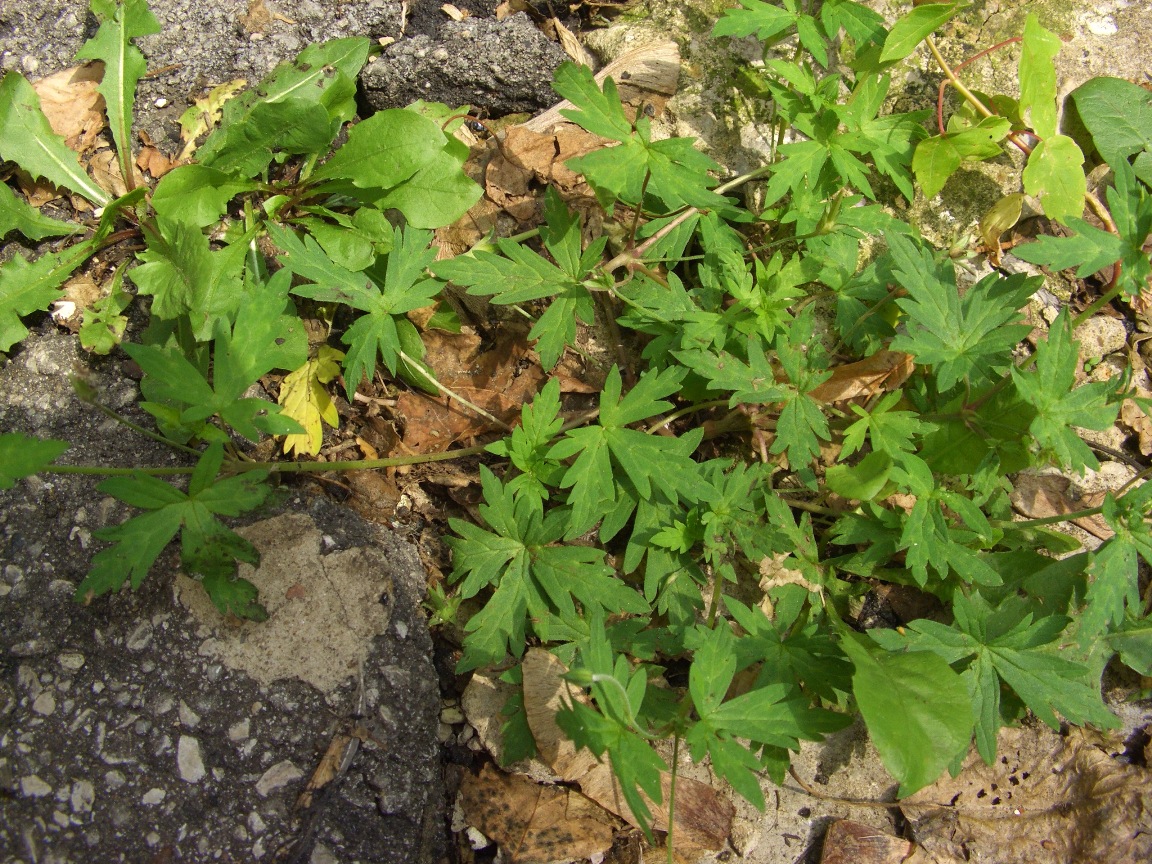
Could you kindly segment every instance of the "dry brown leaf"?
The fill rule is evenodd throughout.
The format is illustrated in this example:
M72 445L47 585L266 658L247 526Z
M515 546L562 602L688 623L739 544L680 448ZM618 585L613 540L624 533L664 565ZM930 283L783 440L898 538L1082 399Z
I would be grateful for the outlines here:
M1073 487L1071 479L1057 474L1042 475L1027 473L1018 474L1009 497L1014 508L1028 519L1047 518L1101 506L1105 497L1105 492L1079 494ZM1110 539L1114 534L1101 515L1074 519L1072 522L1102 540Z
M730 832L735 809L731 802L719 794L710 785L680 775L676 778L674 843L686 860L694 860L704 852L714 852L724 848ZM640 823L632 814L617 780L609 764L599 764L577 783L581 790L589 798L638 828ZM661 772L662 804L657 804L641 791L641 797L650 810L652 827L660 831L667 831L669 823L667 805L672 789L672 778L670 772Z
M549 652L533 647L526 652L522 664L524 704L527 722L537 746L538 755L556 775L566 781L578 781L599 764L598 758L587 749L579 749L565 736L555 720L557 712L574 698L589 705L588 700L581 691L569 687L561 677L567 670L561 661Z
M878 392L887 392L897 389L908 379L914 368L912 354L882 350L863 360L834 367L831 376L808 394L814 399L828 403L871 396Z
M342 479L352 491L347 504L366 519L373 522L387 524L394 518L397 507L401 499L401 492L395 480L380 471L365 470L344 472Z
M830 826L825 837L820 864L906 864L915 847L913 843L867 825L845 819L839 819Z
M480 337L470 333L453 334L440 331L427 331L424 335L426 350L424 359L442 384L507 423L512 424L519 416L522 405L532 399L546 377L538 363L523 364L528 359L529 349L524 337L513 334L503 335L491 349L480 353ZM398 409L405 420L404 444L412 451L421 453L442 452L456 441L490 431L492 427L489 421L444 394L435 398L421 393L405 392L398 397Z
M940 864L955 862L1014 864L1141 864L1152 861L1152 775L1147 768L1124 764L1111 757L1095 734L1075 729L1065 738L1043 727L1002 730L996 763L987 767L974 752L956 779L946 777L900 803L910 822L914 839Z
M312 806L314 794L330 783L339 776L349 754L349 748L353 746L354 736L338 733L333 738L305 787L297 799L295 806L295 810L305 810ZM285 595L291 595L291 588Z
M498 21L502 21L506 18L519 12L535 12L532 6L525 0L503 0L497 6L495 10L495 16Z
M486 764L478 777L466 773L460 792L460 802L468 823L499 844L512 864L547 864L605 854L611 848L614 830L609 817L602 809L577 792L561 787L540 785L518 775L506 774Z
M41 107L53 131L64 138L68 146L78 153L84 154L94 147L100 133L106 126L103 97L96 90L103 77L104 65L95 61L83 66L66 69L38 80L33 86L40 99Z
M1124 401L1121 406L1120 417L1121 422L1138 435L1138 447L1141 453L1146 456L1152 455L1152 420L1139 405L1130 399ZM1138 394L1145 398L1152 398L1152 392Z
M93 180L105 191L109 193L114 197L121 197L128 192L115 152L109 149L100 151L94 154L89 161L89 170ZM143 175L136 166L132 166L136 187L144 186L146 181Z
M292 25L296 22L268 8L264 0L250 0L246 14L239 16L238 21L246 33L263 33L270 25L273 20Z
M51 316L55 323L66 328L75 333L79 331L82 321L83 313L104 295L104 290L88 272L71 277L63 286L64 296L54 303Z
M595 64L594 59L579 41L573 32L557 19L554 17L549 19L552 28L560 45L568 56L577 63L593 68Z
M634 825L639 826L609 765L598 760L586 751L577 751L563 736L555 721L555 712L567 699L578 698L586 702L585 697L570 690L561 677L567 670L561 661L542 649L530 649L524 657L524 691L526 715L541 757L564 779L576 782L587 797ZM728 837L734 813L734 806L707 784L682 776L676 778L674 842L687 854L722 849ZM667 804L670 797L672 778L668 771L661 774L663 804L657 804L645 795L641 794L652 815L651 824L656 830L667 831L669 823Z
M146 171L153 179L159 179L175 167L178 163L169 158L154 146L149 145L142 148L136 159L136 166L142 171Z

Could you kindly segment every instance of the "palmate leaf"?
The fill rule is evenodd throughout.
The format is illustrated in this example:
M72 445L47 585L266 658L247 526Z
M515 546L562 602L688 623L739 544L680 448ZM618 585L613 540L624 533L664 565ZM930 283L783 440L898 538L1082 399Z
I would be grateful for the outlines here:
M0 265L0 352L5 352L27 335L28 331L20 320L22 316L45 309L62 296L60 286L94 251L95 243L90 240L72 247L63 252L46 254L30 263L18 252L8 261Z
M960 298L951 262L938 263L932 254L909 239L892 234L888 239L895 266L894 273L910 297L896 301L910 319L907 335L898 335L891 344L891 350L911 352L919 363L935 366L940 390L947 391L960 381L991 379L1009 362L1011 349L1030 331L1027 326L1015 322L1020 320L1019 310L1040 286L1040 280L1018 274L1005 278L992 273L983 278Z
M305 235L302 241L289 229L270 224L269 233L274 242L287 253L278 258L287 270L314 283L294 286L293 293L323 302L342 303L365 313L356 320L341 339L349 348L344 364L346 389L350 397L365 377L371 379L375 373L377 356L381 358L392 374L399 374L402 368L400 352L411 355L422 350L418 334L404 314L427 305L440 291L442 284L424 276L437 251L428 247L432 233L413 229L398 230L383 273L377 267L367 272L353 272L333 262L312 237Z
M557 723L577 747L586 747L599 757L607 753L621 793L636 822L650 839L651 811L647 801L661 802L663 798L661 775L669 767L639 732L639 718L647 693L647 671L643 666L633 669L627 657L618 654L613 661L613 649L607 637L603 612L596 608L589 616L588 637L579 641L580 664L564 677L577 686L591 686L591 693L596 703L595 709L577 699L557 713Z
M565 61L555 72L553 87L559 95L573 103L574 108L561 111L562 115L596 135L620 142L627 142L632 136L634 128L624 112L618 90L612 77L606 78L602 88L596 84L593 74L588 67Z
M218 479L224 453L219 443L206 450L195 468L186 493L142 472L105 481L98 488L104 493L149 511L114 527L98 530L94 536L115 544L95 554L90 572L76 589L76 598L83 602L119 589L127 579L138 589L158 555L177 534L182 534L182 567L189 573L202 577L211 598L221 612L262 621L268 615L255 600L255 589L245 580L236 578L236 559L255 564L260 560L256 548L216 520L217 515L234 516L257 507L270 490L263 482L268 472L258 470Z
M146 62L143 54L133 43L134 39L160 32L160 25L148 7L146 0L92 0L90 9L101 23L96 35L85 43L76 55L77 59L101 61L104 65L104 74L97 91L104 97L109 123L116 146L123 176L129 179L132 160L132 108L138 81L146 73Z
M546 199L547 224L540 229L545 243L560 267L524 246L506 239L496 240L500 255L483 250L436 263L432 267L436 275L468 288L471 294L490 296L493 303L510 304L552 298L549 307L535 323L529 335L535 340L544 368L551 368L557 363L565 347L575 342L577 319L590 324L594 317L594 304L584 281L590 270L598 261L607 238L596 240L582 253L580 249L580 221L550 189Z
M242 398L245 391L265 373L277 368L296 369L307 358L307 339L298 316L288 314L287 290L291 279L289 270L281 270L266 284L244 295L233 326L221 317L214 326L212 380L210 384L202 371L190 362L178 346L124 345L124 349L147 373L141 388L150 401L142 406L156 415L170 417L188 435L223 435L205 422L217 415L249 440L257 440L261 433L280 435L304 431L295 421L280 415L280 407L260 398Z
M128 274L142 294L153 296L152 312L161 318L171 320L183 315L188 315L196 340L203 341L212 338L216 322L232 315L243 299L242 274L247 243L239 240L219 251L212 251L209 239L197 225L157 219L154 227L146 230L148 248L137 255L141 263Z
M729 36L744 37L755 35L758 40L767 42L795 25L798 16L795 12L757 0L740 0L741 9L726 9L723 15L713 28L712 36Z
M28 331L20 321L21 316L46 308L61 296L60 285L99 248L116 223L124 209L134 206L143 196L143 189L138 189L106 205L94 235L60 252L45 254L30 264L18 252L0 267L0 352L6 351L14 344L24 338Z
M1087 605L1081 616L1079 637L1082 646L1112 628L1119 627L1125 620L1126 608L1136 615L1141 608L1138 557L1152 564L1152 534L1146 516L1152 488L1145 484L1117 500L1110 494L1106 496L1103 506L1103 516L1116 535L1105 542L1091 555L1090 580L1086 596Z
M783 749L799 750L799 740L822 740L823 734L849 725L851 718L811 707L807 699L799 697L794 685L782 683L759 684L746 694L724 701L737 668L738 641L726 622L714 628L695 627L688 644L695 650L689 676L689 689L698 720L684 737L694 760L699 761L706 754L719 757L723 766L721 773L754 805L764 809L763 793L751 772L759 767L748 751L733 739L750 739L753 746L766 745Z
M931 651L953 666L965 663L961 676L969 692L976 718L975 735L978 750L986 763L991 764L995 758L997 733L1003 722L1001 714L1001 682L1012 689L1034 714L1055 730L1061 725L1055 711L1074 724L1092 723L1103 728L1115 728L1120 723L1101 700L1098 671L1060 655L1056 644L1071 619L1059 615L1035 619L1025 602L1014 594L995 607L978 594L955 594L953 609L956 619L952 628L929 619L909 622L904 633L892 630L870 630L872 638L889 650Z
M689 456L698 444L702 433L699 429L679 439L648 435L625 427L631 424L652 417L672 407L664 398L676 392L687 370L678 367L644 373L633 390L621 398L622 382L619 370L614 366L608 375L600 399L600 425L571 430L548 451L548 458L556 460L575 459L561 481L561 488L571 488L567 501L573 511L565 538L570 539L586 531L602 517L611 514L611 522L618 527L625 522L636 505L637 498L648 500L654 493L674 499L681 494L687 499L693 498L692 481L699 469ZM619 471L631 485L636 495L629 494L615 481L614 470Z
M729 200L711 191L716 182L708 173L720 169L713 160L696 150L691 139L678 137L652 142L648 118L641 116L633 125L624 113L617 88L611 78L606 78L602 90L588 67L565 62L557 71L554 88L577 107L560 111L564 116L593 133L620 143L567 161L568 168L585 176L603 207L610 210L616 200L638 205L646 193L663 204L668 213L684 205L706 208L728 206Z
M771 621L759 607L749 607L726 595L723 602L733 618L747 634L736 645L737 670L756 663L762 663L758 681L772 684L793 683L829 702L837 702L851 687L851 667L832 638L826 634L793 628L793 621Z
M1025 373L1014 367L1012 373L1019 394L1036 409L1036 415L1029 427L1037 442L1056 455L1062 465L1079 472L1085 467L1095 470L1100 466L1096 457L1072 427L1100 430L1110 427L1117 417L1119 406L1108 401L1115 388L1104 381L1074 387L1079 356L1076 343L1072 338L1070 320L1067 309L1062 309L1060 314L1050 327L1047 339L1037 346L1035 371Z
M643 597L614 576L614 571L604 564L604 552L590 547L553 545L566 528L563 510L544 518L541 499L529 490L518 493L504 486L487 468L480 467L485 500L479 511L492 530L486 530L455 519L450 524L459 537L447 539L454 553L453 579L461 580L460 596L469 598L491 583L498 586L481 613L472 617L466 626L465 653L458 668L463 671L501 660L507 651L518 657L523 651L527 616L558 615L562 621L577 623L580 617L574 601L580 602L585 614L600 607L611 613L649 611Z
M1152 197L1137 180L1132 168L1124 159L1114 165L1115 186L1107 190L1106 196L1118 234L1112 234L1078 218L1068 217L1064 223L1076 233L1069 237L1040 236L1036 242L1019 246L1012 253L1025 261L1046 266L1054 270L1076 268L1076 276L1084 278L1109 265L1119 262L1120 272L1117 283L1129 296L1136 296L1145 290L1152 273L1152 261L1143 246L1152 230Z
M510 437L496 441L487 448L489 452L508 458L521 473L508 482L507 487L514 492L523 488L543 500L549 497L548 487L558 487L565 468L558 460L550 459L547 452L562 427L559 380L552 377L531 403L523 405L520 424L514 428Z

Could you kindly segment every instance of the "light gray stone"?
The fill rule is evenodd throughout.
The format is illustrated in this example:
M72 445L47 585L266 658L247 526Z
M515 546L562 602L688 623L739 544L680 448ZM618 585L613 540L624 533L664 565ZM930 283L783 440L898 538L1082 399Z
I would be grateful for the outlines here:
M73 813L86 813L91 812L95 799L95 787L89 780L77 780L72 785L70 797L70 805Z
M199 741L194 736L181 735L177 747L177 759L179 775L183 781L190 783L197 783L205 776L206 772L201 753Z
M53 792L53 787L36 775L30 775L21 778L20 784L21 792L24 796L36 798L47 796Z
M52 692L45 690L37 696L32 705L32 711L43 716L49 716L53 714L56 708L56 701Z
M152 806L160 804L166 796L166 791L157 787L151 789L141 797L141 803L145 805Z
M289 760L284 760L275 764L264 773L256 783L256 790L262 797L266 797L272 792L304 776L302 771Z

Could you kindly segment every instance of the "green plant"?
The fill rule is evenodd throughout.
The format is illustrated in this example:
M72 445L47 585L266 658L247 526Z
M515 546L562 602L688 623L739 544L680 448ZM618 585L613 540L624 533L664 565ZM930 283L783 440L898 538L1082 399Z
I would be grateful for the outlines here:
M454 620L461 600L484 599L466 623L460 671L507 664L536 641L570 664L569 682L590 692L558 718L573 741L609 758L633 813L646 825L644 794L659 800L664 764L649 742L672 737L761 807L760 770L782 782L791 749L843 726L857 708L904 796L957 767L971 743L991 762L998 729L1030 709L1042 720L1117 725L1100 696L1101 669L1114 656L1142 674L1152 673L1152 629L1138 583L1138 557L1152 563L1151 484L1134 485L1081 515L1100 513L1116 535L1091 552L1046 526L1070 517L1013 521L1006 474L1051 463L1078 470L1099 464L1073 427L1107 427L1129 393L1126 379L1076 387L1075 326L1104 302L1140 295L1152 270L1143 248L1152 227L1148 111L1118 132L1110 120L1117 85L1087 83L1075 98L1085 130L1080 142L1057 132L1051 37L1031 17L1024 32L1019 101L964 95L975 112L989 101L1009 116L958 116L934 139L921 126L930 113L882 114L892 68L961 8L958 4L921 5L888 30L879 16L852 0L827 0L815 14L797 0L743 0L716 24L715 36L755 36L765 43L765 63L740 79L748 94L773 98L780 127L798 131L763 168L718 185L715 164L685 138L654 140L649 118L626 114L611 78L599 87L588 70L567 64L555 76L571 120L614 144L573 161L624 241L608 257L608 232L586 242L580 218L550 189L537 244L502 238L450 260L433 262L425 229L452 221L479 194L461 172L462 148L439 129L455 113L435 106L381 113L352 127L346 144L320 162L352 111L352 78L369 53L363 39L312 47L255 91L226 104L223 121L190 164L163 178L146 209L138 191L106 205L100 231L55 256L7 265L0 303L1 348L23 337L19 317L55 299L56 284L108 239L114 218L135 218L148 246L128 276L151 301L152 324L142 344L124 346L145 372L141 390L167 441L208 443L185 494L139 471L101 488L150 512L104 534L122 544L100 554L79 594L99 594L143 577L157 551L182 527L185 565L199 571L218 606L258 617L254 596L234 576L234 558L252 558L213 518L254 505L262 463L222 462L229 429L243 436L296 433L326 411L318 399L306 417L242 395L268 369L298 370L311 389L333 379L308 352L292 297L353 309L341 365L348 394L381 363L391 375L434 389L409 312L434 300L446 280L534 317L531 337L549 370L595 318L634 334L635 363L609 369L595 410L571 421L554 380L529 403L512 434L486 447L495 469L481 467L483 526L453 519L456 597L435 596L436 614ZM992 272L974 281L878 204L888 183L907 198L937 191L962 160L999 154L1002 138L1037 136L1022 182L1074 236L1043 239L1015 250L1027 261L1086 274L1117 264L1101 299L1077 318L1062 312L1030 357L1014 353L1029 329L1019 311L1044 280ZM0 154L99 201L43 127L29 124L34 101L11 73L0 89L0 121L19 107L20 127L0 122ZM937 598L946 612L897 631L852 629L852 604L877 584L903 585ZM824 390L842 361L891 357L907 366L905 379L853 402L829 402ZM0 487L52 465L63 444L0 436ZM1082 220L1083 172L1075 154L1095 149L1117 178L1107 194L1107 231ZM531 752L526 722L513 703L506 728L508 754ZM126 41L142 27L142 2L105 15ZM762 208L741 207L729 192L762 181ZM733 456L732 429L751 436L760 462ZM14 204L22 231L63 230ZM264 234L280 249L274 274L256 242ZM773 47L794 34L803 50L784 60ZM686 686L665 686L671 666L688 666ZM859 260L864 237L885 239L870 261ZM323 464L324 469L378 467L406 460Z

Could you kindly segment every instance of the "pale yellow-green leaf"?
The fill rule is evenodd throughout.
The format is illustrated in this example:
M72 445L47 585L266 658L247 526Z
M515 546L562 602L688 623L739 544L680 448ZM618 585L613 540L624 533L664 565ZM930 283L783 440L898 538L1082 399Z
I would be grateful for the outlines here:
M1063 223L1070 217L1080 217L1083 211L1086 188L1086 180L1082 166L1084 161L1083 154L1073 139L1064 135L1053 135L1037 145L1030 157L1023 173L1024 188L1028 194L1039 197L1046 216Z
M990 208L980 221L979 226L981 237L986 247L990 249L998 248L1001 235L1017 223L1021 215L1023 202L1025 197L1022 193L1012 193L1001 198Z
M343 352L325 345L320 347L316 357L309 359L303 366L286 376L282 382L278 401L282 408L282 415L295 420L305 428L305 433L286 435L283 446L284 452L295 455L316 455L321 447L323 438L322 421L335 428L339 422L338 411L324 385L333 380L340 372L340 361L344 356Z

